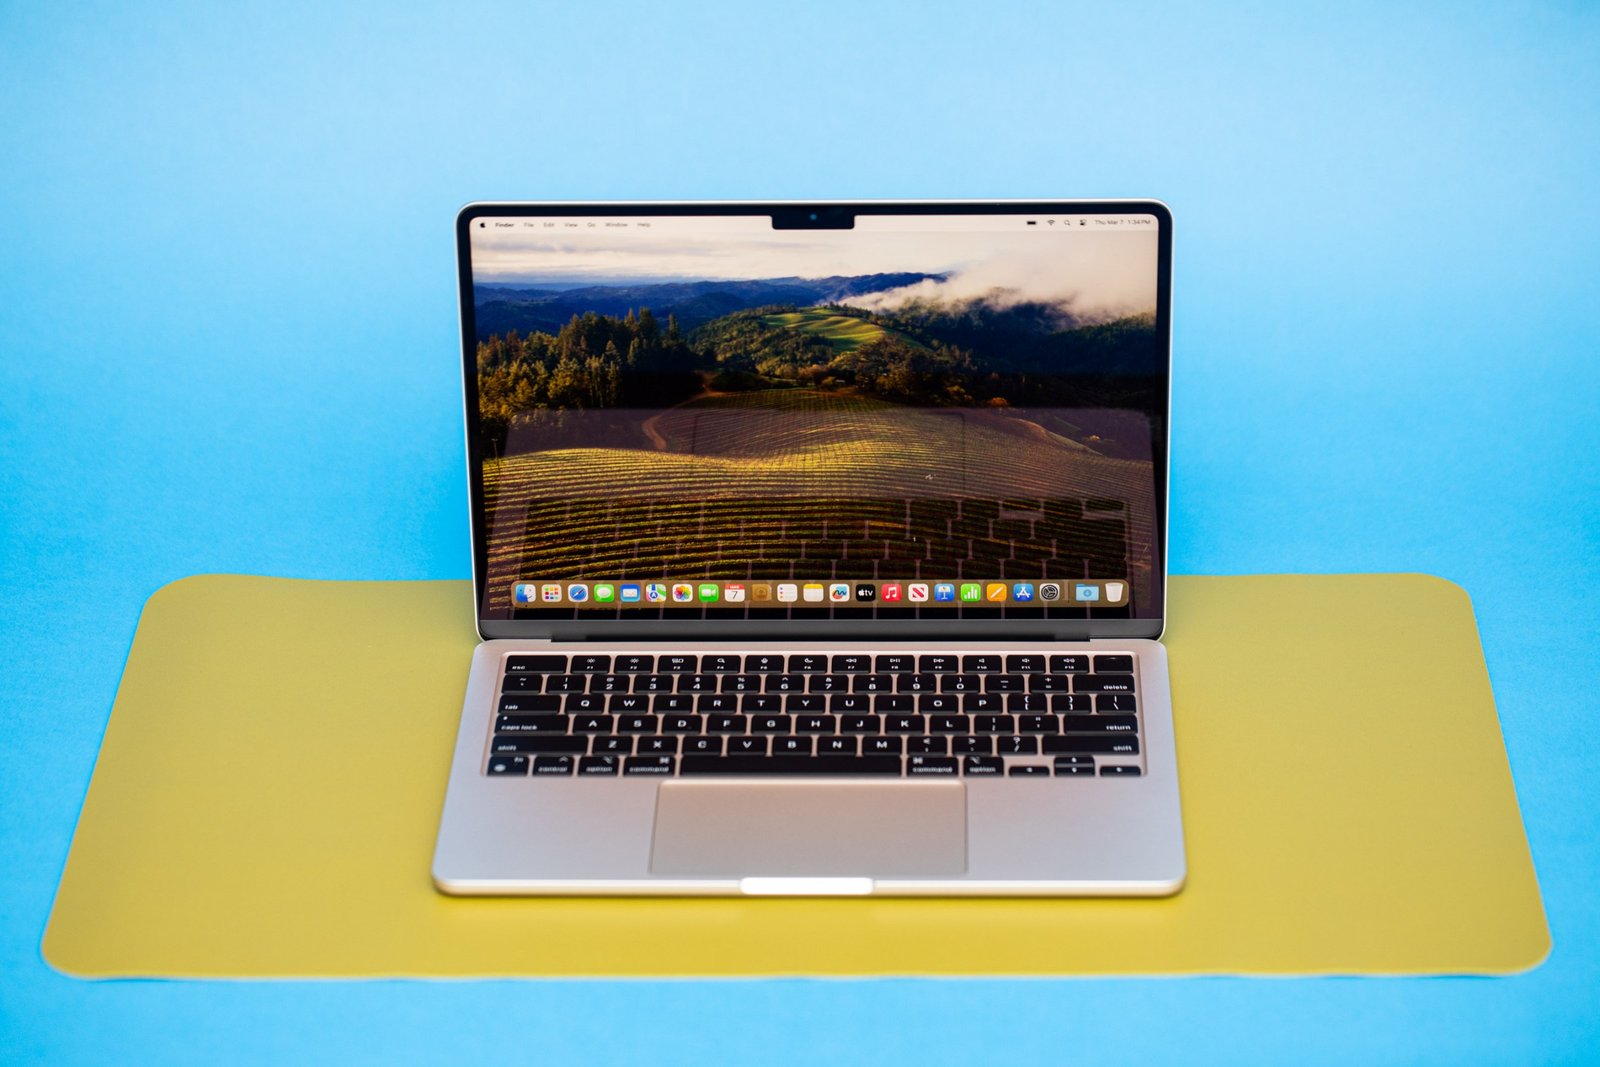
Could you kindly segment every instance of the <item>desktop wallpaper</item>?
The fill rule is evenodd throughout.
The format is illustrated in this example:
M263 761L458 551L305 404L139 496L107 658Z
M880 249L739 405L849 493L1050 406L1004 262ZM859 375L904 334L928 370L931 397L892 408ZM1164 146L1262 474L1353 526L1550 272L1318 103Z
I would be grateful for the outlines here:
M518 579L1007 580L1120 579L1132 587L1129 603L1093 608L1097 615L1157 612L1156 480L1151 438L1165 420L1166 364L1156 331L1157 236L1154 218L1010 217L943 228L776 231L762 218L581 221L521 218L480 220L472 227L479 445L489 537L486 617L566 610L512 599ZM1025 599L965 611L1085 613L1059 599L1049 608Z

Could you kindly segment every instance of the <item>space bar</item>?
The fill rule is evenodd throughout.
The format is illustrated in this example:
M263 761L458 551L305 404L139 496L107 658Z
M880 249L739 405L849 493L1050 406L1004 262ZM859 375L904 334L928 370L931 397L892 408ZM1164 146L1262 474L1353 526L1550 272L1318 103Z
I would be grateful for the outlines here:
M901 775L901 759L893 755L857 757L839 756L732 756L686 755L681 759L680 774L684 776L693 775L767 774L782 775L804 774L811 775Z

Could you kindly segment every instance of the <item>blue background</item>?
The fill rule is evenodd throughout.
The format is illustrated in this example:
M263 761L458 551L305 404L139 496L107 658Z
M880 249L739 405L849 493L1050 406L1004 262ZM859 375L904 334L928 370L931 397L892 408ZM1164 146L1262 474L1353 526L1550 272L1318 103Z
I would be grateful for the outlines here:
M1597 468L1600 14L1592 4L1247 5L1220 12L1160 3L1097 8L993 1L969 7L938 4L439 6L0 4L0 978L0 1058L105 1061L454 1060L509 1053L546 1060L971 1062L975 1060L1575 1062L1600 1055L1594 708ZM198 983L74 981L48 970L37 948L141 604L160 584L197 571L381 579L465 577L468 567L451 222L462 201L493 198L1129 196L1165 198L1177 216L1172 568L1177 572L1426 571L1459 581L1473 596L1556 947L1545 966L1515 979L1352 980ZM1389 743L1414 744L1399 708Z

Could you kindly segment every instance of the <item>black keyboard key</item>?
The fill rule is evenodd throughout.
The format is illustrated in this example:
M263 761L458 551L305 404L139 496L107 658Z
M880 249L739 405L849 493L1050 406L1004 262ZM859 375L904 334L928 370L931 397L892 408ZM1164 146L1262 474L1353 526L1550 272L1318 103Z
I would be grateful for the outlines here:
M1004 762L999 758L994 756L980 755L967 755L962 761L962 768L965 775L971 777L993 777L1003 775Z
M1131 674L1133 670L1133 657L1129 655L1095 655L1094 660L1094 672L1098 674Z
M929 673L914 674L898 676L897 692L905 694L917 694L937 691L937 675Z
M867 734L874 734L878 732L881 724L879 718L873 715L847 715L840 719L840 730L844 733Z
M915 698L909 695L901 694L879 694L873 698L872 710L880 714L895 713L908 713L915 710Z
M1031 693L1047 693L1068 692L1071 687L1072 676L1053 674L1029 675L1029 688Z
M731 694L706 694L696 698L695 710L701 713L733 713L738 711L740 698Z
M758 714L751 717L750 724L752 733L771 734L781 733L786 734L792 730L792 720L790 716L783 714Z
M746 732L748 721L743 715L719 714L706 716L706 729L708 733L722 734L727 733L741 734Z
M828 656L820 654L797 654L789 656L787 670L792 673L804 673L809 674L822 673L828 671Z
M564 674L545 678L545 693L569 693L582 692L587 689L587 677L582 675Z
M509 674L503 679L501 690L503 694L522 693L539 693L544 686L545 676L536 674Z
M1005 670L1010 673L1036 673L1043 672L1046 667L1046 659L1044 655L1038 654L1021 654L1019 655L1008 655L1005 660Z
M993 755L994 749L993 737L964 736L952 738L952 753L956 755Z
M509 755L505 756L495 756L490 759L487 766L487 774L491 776L527 776L529 767L528 757L520 755Z
M795 730L800 733L835 733L838 719L831 715L803 715L797 717L795 721Z
M930 719L930 731L934 733L968 733L971 728L971 720L969 716L963 715L932 715Z
M1057 777L1092 777L1096 774L1094 766L1062 765L1058 763L1054 769Z
M947 754L949 750L948 737L943 736L935 737L908 737L906 747L908 754L937 755Z
M658 694L651 698L650 710L658 714L677 713L692 713L695 709L696 696L684 694Z
M745 672L762 674L783 672L785 667L785 660L782 655L766 654L755 654L746 657L744 668Z
M920 673L950 673L958 671L960 666L959 656L951 654L925 654L920 656L918 666Z
M538 776L542 775L555 776L570 776L574 770L574 755L540 755L535 758L533 766L533 775Z
M654 733L658 729L659 716L646 714L644 715L630 715L620 716L618 720L618 731L625 733Z
M961 671L971 673L996 672L1001 671L1002 657L998 655L986 654L976 654L972 655L963 655L961 662Z
M1084 694L1053 694L1050 698L1050 710L1057 714L1088 714L1091 710L1091 697Z
M557 754L583 754L588 748L588 738L579 736L518 735L496 735L491 744L491 754L495 755L552 753Z
M1041 765L1014 765L1008 768L1009 776L1018 777L1050 777L1051 768Z
M962 701L962 712L969 714L979 713L990 714L997 714L1004 711L1004 697L999 694L966 694Z
M1132 693L1101 693L1095 697L1096 710L1103 713L1113 712L1131 713L1137 711L1137 699Z
M612 674L597 674L591 676L590 692L612 693L619 692L627 692L632 689L633 676Z
M827 698L820 694L796 694L788 697L785 702L784 709L788 714L813 714L825 712L826 708Z
M829 674L813 675L808 691L820 693L848 692L849 688L850 677L846 674Z
M572 717L572 733L577 734L610 733L614 726L614 718L610 715L583 715Z
M569 717L561 715L498 715L496 722L496 732L508 734L563 734L568 731Z
M963 693L978 692L982 690L982 682L980 676L965 673L943 675L940 679L940 693Z
M897 756L903 752L903 739L899 737L870 736L861 739L861 747L863 755L872 754L893 754Z
M829 711L838 714L858 714L867 712L872 710L872 696L865 694L835 694L829 698Z
M1089 656L1080 654L1072 655L1053 655L1049 657L1049 670L1053 673L1080 673L1089 671Z
M762 686L762 676L754 674L729 674L722 676L720 691L726 693L760 692Z
M851 737L829 736L817 738L816 743L816 755L821 756L848 755L853 756L857 754L858 739Z
M745 694L740 699L740 710L748 714L767 714L779 712L784 698L778 695L768 694Z
M1033 734L1059 732L1060 726L1060 720L1054 715L1024 715L1019 717L1019 728L1021 732Z
M599 655L588 654L584 655L575 655L571 657L570 671L574 673L592 674L597 673L609 673L611 665L611 657L607 655Z
M648 755L627 757L624 762L624 775L633 775L670 776L673 772L675 757L668 755Z
M954 694L922 694L918 699L918 711L925 714L943 713L952 714L958 712L960 698Z
M502 713L511 714L528 714L553 713L561 710L561 698L554 695L513 694L502 696L497 709Z
M850 674L871 672L871 657L864 655L846 654L844 655L833 655L831 662L831 671L837 673L845 673Z
M892 693L894 688L893 675L873 673L854 676L852 687L852 692L863 693Z
M567 657L563 655L510 655L505 662L505 670L507 674L518 673L562 673L567 671Z
M742 659L739 655L717 654L703 656L700 668L702 672L723 674L728 673L737 673L741 670Z
M874 663L874 670L881 673L908 673L915 670L915 656L908 654L888 654L877 656Z
M609 697L606 710L614 714L643 714L649 712L651 699L647 694L616 694Z
M891 715L884 718L884 728L887 733L898 734L921 733L926 729L926 719L920 715Z
M616 657L612 668L614 672L635 674L652 672L654 668L654 655L621 655Z
M1091 767L1095 766L1095 757L1090 755L1060 755L1055 757L1054 762L1057 767L1068 766L1086 766Z
M1140 767L1132 765L1106 765L1100 767L1100 775L1108 777L1118 776L1139 777L1142 772Z
M978 733L991 734L1011 734L1016 732L1016 720L1014 716L1006 715L979 715L974 718L974 728Z
M678 750L678 737L648 736L638 738L637 747L637 752L641 755L676 754Z
M767 675L764 688L767 693L776 693L785 694L806 692L806 676L801 674L777 673Z
M607 702L610 698L603 694L597 693L574 693L565 697L564 704L564 710L569 714L586 714L601 713L605 711Z
M987 675L984 680L984 688L986 693L1008 693L1026 691L1026 676L1018 674Z
M796 755L811 755L813 751L813 739L809 737L780 736L772 739L772 752L773 756Z
M907 760L907 774L911 776L953 776L957 774L959 765L956 759L948 757L928 755L912 755Z
M1137 737L1114 734L1097 735L1068 735L1046 736L1042 739L1045 752L1049 754L1101 754L1134 755L1139 753L1139 743Z
M681 770L683 775L785 775L900 776L901 762L897 756L838 757L834 756L781 756L759 757L731 755L719 758L694 756L684 756Z
M659 655L656 667L656 672L676 674L693 673L698 672L698 656L686 654Z
M594 754L626 755L632 753L634 742L632 736L603 735L594 737L591 750Z
M1098 693L1107 692L1132 693L1135 684L1133 676L1125 674L1097 675L1079 675L1074 678L1074 693Z
M637 693L663 693L672 692L676 685L676 675L656 673L636 676L633 691Z
M726 745L728 755L767 755L769 742L767 737L761 736L734 736L728 738Z
M699 733L704 721L701 716L693 714L666 715L662 717L662 732L675 734L692 733Z
M1115 714L1098 714L1091 716L1074 716L1064 722L1065 731L1069 733L1137 733L1137 719L1135 715Z
M1036 736L1011 735L996 738L996 750L998 754L1007 756L1020 755L1033 755L1039 752L1040 739Z
M616 776L620 769L618 756L588 756L579 759L578 776Z
M1029 693L1027 694L1008 694L1006 700L1007 711L1014 714L1042 714L1050 711L1048 694Z
M721 755L723 750L723 738L714 736L695 736L683 738L682 751L685 755Z
M680 693L705 694L717 692L720 685L720 676L706 673L679 674L679 682L676 691Z

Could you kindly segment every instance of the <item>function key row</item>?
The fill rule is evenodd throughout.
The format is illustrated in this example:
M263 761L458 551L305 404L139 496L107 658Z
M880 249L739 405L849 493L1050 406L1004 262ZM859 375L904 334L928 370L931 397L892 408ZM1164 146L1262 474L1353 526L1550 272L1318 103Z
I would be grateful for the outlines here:
M588 654L556 655L513 654L505 659L506 676L529 674L770 673L936 673L1078 674L1091 672L1101 674L1127 674L1133 672L1132 654L902 654L859 654L704 654L620 655Z
M780 694L893 693L910 694L1107 693L1132 694L1136 685L1132 674L936 674L932 673L802 674L795 673L741 674L531 674L506 676L501 691L505 696L529 694L624 693L649 694L757 693Z

